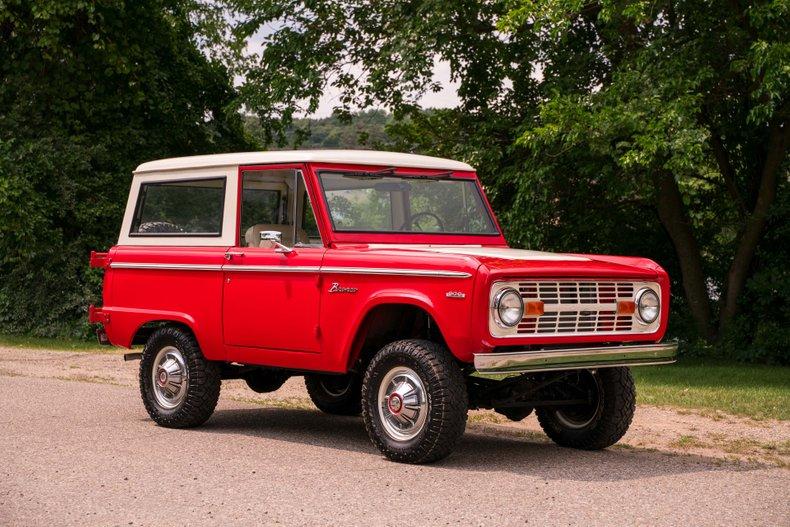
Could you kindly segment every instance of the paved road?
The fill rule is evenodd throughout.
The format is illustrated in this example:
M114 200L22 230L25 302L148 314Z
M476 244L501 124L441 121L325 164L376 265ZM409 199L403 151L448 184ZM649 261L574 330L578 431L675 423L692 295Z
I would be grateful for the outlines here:
M629 525L790 525L790 470L633 450L578 452L524 439L467 432L456 454L432 466L406 466L387 462L371 447L360 419L331 417L311 410L261 407L222 399L215 415L202 429L187 431L160 429L147 418L135 389L126 386L0 375L0 525L214 525L291 524L326 525L567 525L584 524Z

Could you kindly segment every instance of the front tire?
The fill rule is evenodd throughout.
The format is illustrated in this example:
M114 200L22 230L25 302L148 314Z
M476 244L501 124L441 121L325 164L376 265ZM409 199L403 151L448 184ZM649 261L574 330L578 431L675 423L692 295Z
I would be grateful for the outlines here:
M200 426L211 416L218 402L221 383L220 370L216 363L206 360L192 334L182 329L174 327L165 327L154 332L149 338L143 350L139 373L139 380L142 399L150 417L160 426L172 428L186 428Z
M565 407L549 407L537 408L536 413L540 424L546 434L557 444L561 446L586 450L597 450L606 448L614 444L625 434L631 423L635 409L635 390L633 378L628 367L606 368L595 371L584 370L579 372L573 389L588 394L590 403Z
M317 408L327 414L355 416L361 414L361 379L357 374L337 375L322 375L314 374L305 376L305 385L311 399Z
M445 348L433 342L422 340L403 340L389 344L377 353L367 368L362 387L362 399L363 417L367 431L374 445L390 460L408 463L427 463L446 457L453 449L464 432L467 418L468 402L466 387L461 370Z

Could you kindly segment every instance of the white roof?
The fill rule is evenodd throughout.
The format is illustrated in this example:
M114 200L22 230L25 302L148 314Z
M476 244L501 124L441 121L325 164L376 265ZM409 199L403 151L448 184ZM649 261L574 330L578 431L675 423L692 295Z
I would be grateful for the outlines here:
M412 154L365 150L284 150L280 151L233 153L194 156L164 159L143 163L135 170L135 174L172 170L229 166L284 163L319 162L334 163L363 164L368 165L436 169L458 171L470 171L475 170L469 165L462 162L441 158Z

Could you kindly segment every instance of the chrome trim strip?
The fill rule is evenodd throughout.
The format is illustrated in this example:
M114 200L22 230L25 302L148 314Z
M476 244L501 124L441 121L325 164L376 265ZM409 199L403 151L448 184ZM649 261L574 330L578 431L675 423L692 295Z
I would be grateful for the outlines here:
M241 272L270 272L293 273L316 273L320 271L320 267L316 266L296 266L274 265L242 265L229 264L224 267L224 271Z
M494 375L543 371L555 371L623 366L655 365L674 363L678 346L677 340L666 343L579 348L555 349L531 351L520 351L496 353L479 353L474 355L474 366L480 375Z
M321 267L321 273L344 274L379 275L402 276L419 276L449 278L468 278L472 276L470 273L458 271L440 270L429 270L390 268L347 267Z
M418 276L448 278L468 278L472 276L470 273L458 271L440 270L428 270L389 268L339 267L300 266L227 264L223 265L184 264L111 262L109 267L117 269L146 269L169 270L187 270L249 272L313 273L341 274L376 275L405 276Z
M117 262L111 262L109 267L116 269L144 269L167 270L184 270L207 271L218 271L222 270L222 265L198 264L182 264L160 263L139 263Z

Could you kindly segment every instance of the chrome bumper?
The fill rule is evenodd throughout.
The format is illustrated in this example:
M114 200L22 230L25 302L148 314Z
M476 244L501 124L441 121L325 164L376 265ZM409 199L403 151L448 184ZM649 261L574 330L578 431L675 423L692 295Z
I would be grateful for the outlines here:
M611 367L667 364L675 362L678 344L676 340L669 343L580 348L558 349L474 354L474 364L478 374L491 375L545 371L552 371Z

